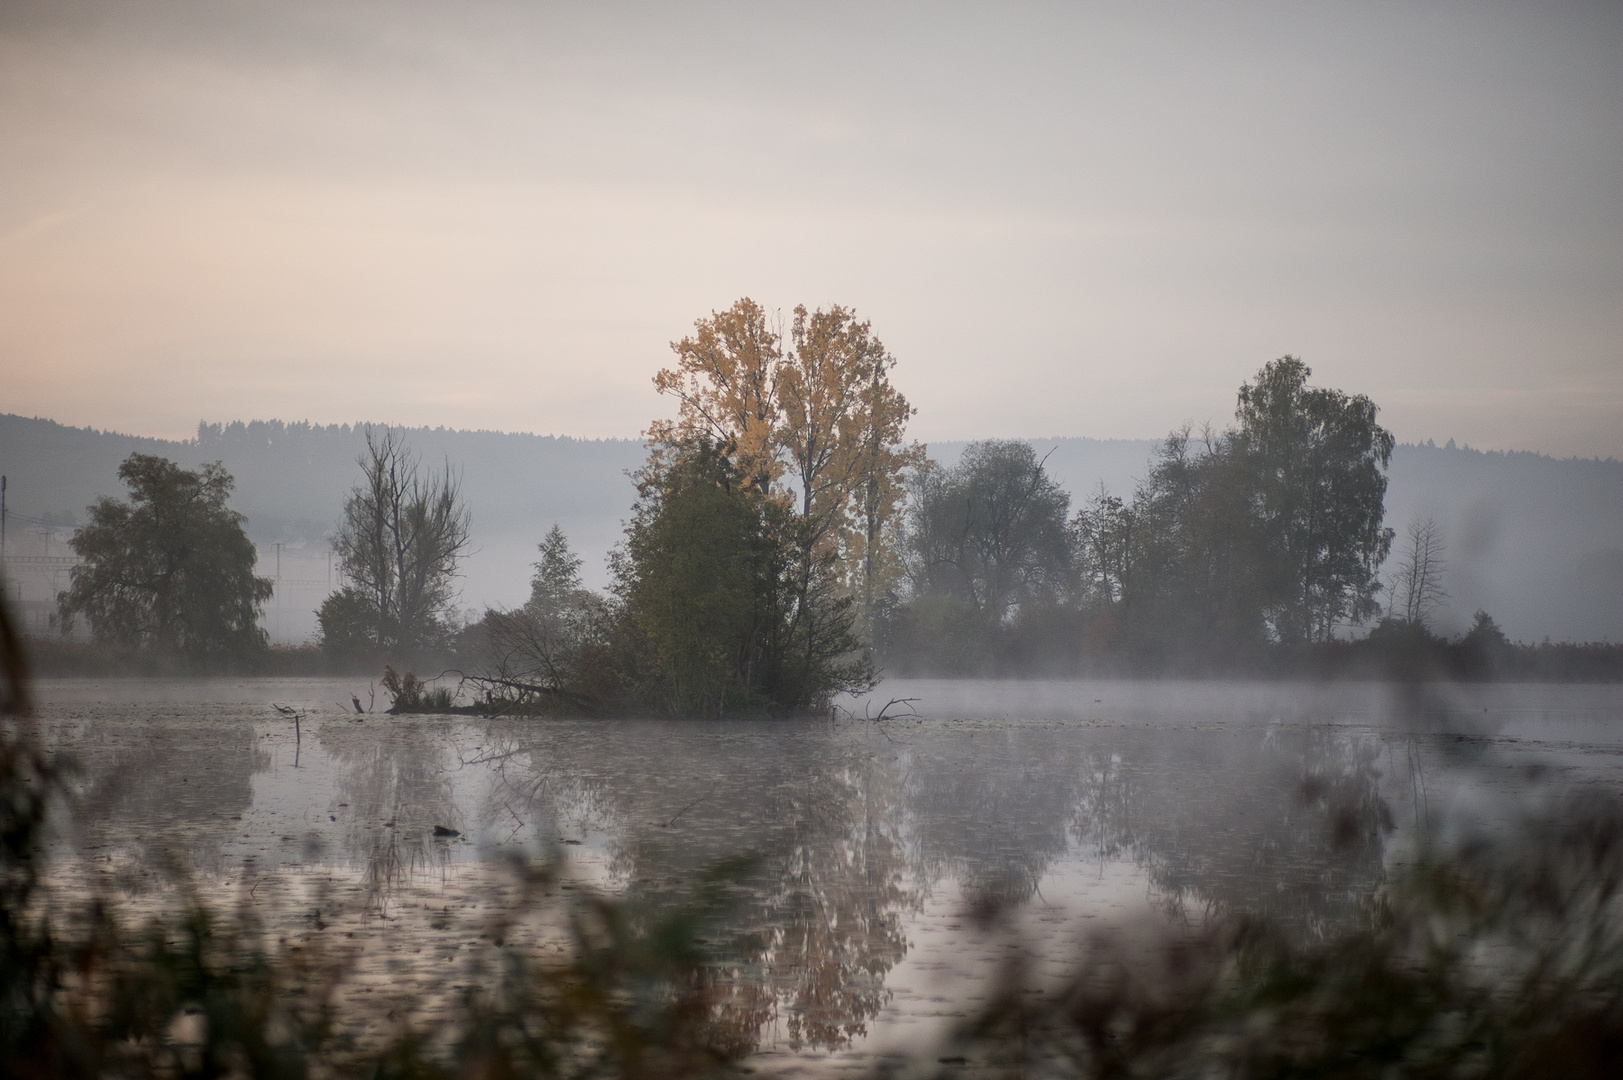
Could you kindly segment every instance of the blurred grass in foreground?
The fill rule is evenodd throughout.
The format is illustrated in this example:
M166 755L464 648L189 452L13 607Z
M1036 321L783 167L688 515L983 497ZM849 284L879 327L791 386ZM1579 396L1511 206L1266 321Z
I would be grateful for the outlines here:
M344 1022L353 953L308 936L295 950L273 940L250 903L219 911L177 879L177 907L139 925L106 896L86 895L73 910L40 909L45 821L69 802L57 772L28 733L28 686L18 641L0 610L4 724L0 739L0 1075L23 1077L689 1077L743 1072L756 1035L734 1006L745 973L728 964L718 930L737 868L723 867L693 886L685 903L655 911L585 891L558 890L556 866L513 865L519 901L501 917L510 925L542 913L562 928L565 948L548 960L509 944L463 993L451 1020L431 1027L409 1018L362 1039ZM1360 928L1323 943L1303 946L1269 925L1240 917L1167 934L1154 946L1096 937L1064 988L1036 987L1027 965L1010 963L990 1003L937 1052L887 1071L1093 1077L1595 1077L1623 1075L1623 812L1615 795L1568 799L1509 842L1464 845L1445 856L1424 858L1387 887ZM989 904L979 916L995 924L1004 914Z

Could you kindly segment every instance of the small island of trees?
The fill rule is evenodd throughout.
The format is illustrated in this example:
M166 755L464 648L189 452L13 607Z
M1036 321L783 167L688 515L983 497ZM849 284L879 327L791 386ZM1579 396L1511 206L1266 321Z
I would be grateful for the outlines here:
M653 423L647 433L649 458L637 477L638 498L622 546L612 555L610 595L582 594L565 538L555 532L544 545L531 601L522 611L490 614L478 628L491 659L475 676L495 694L515 695L518 701L596 702L607 708L688 715L783 714L822 709L834 694L871 688L876 677L869 634L875 612L897 581L895 549L906 470L923 464L923 448L902 444L911 407L889 380L895 361L865 322L843 307L812 311L798 307L788 328L773 325L762 306L747 299L696 324L694 334L673 344L678 363L656 375L655 386L678 401L677 419Z

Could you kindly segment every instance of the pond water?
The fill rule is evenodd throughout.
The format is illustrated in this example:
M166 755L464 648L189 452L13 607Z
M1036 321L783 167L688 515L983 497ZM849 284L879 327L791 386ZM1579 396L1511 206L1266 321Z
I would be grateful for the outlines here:
M973 1011L1013 953L1059 978L1091 937L1153 932L1236 911L1266 916L1297 936L1318 937L1350 924L1418 845L1472 831L1508 829L1527 806L1588 784L1623 792L1623 693L1616 687L1547 686L1410 687L1225 683L895 681L819 720L705 722L482 719L356 715L350 698L370 699L363 679L59 682L41 685L41 735L73 767L80 812L61 842L64 859L137 903L179 874L222 895L245 896L269 879L326 898L327 923L370 950L380 994L441 1010L491 936L478 930L501 904L504 855L562 856L573 880L654 903L682 895L704 870L745 854L729 928L753 944L736 1023L764 1066L780 1072L870 1067L876 1057L915 1050Z

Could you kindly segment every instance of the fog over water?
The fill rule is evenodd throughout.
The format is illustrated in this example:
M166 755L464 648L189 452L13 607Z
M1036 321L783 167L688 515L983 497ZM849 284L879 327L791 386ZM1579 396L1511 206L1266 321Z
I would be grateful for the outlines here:
M1363 684L891 681L828 718L796 721L553 721L354 715L349 696L369 697L363 680L57 681L41 686L41 728L51 748L77 761L81 814L65 844L94 873L139 897L177 864L223 895L253 874L342 884L352 905L375 913L361 936L384 953L457 960L475 947L422 913L474 911L506 854L561 852L579 879L648 900L681 894L701 871L733 856L752 855L730 919L759 945L755 1007L737 1018L769 1054L868 1053L933 1032L984 984L1016 938L1059 971L1078 943L1097 930L1131 933L1232 912L1262 915L1311 940L1353 925L1391 875L1423 845L1480 833L1496 838L1554 791L1623 786L1623 702L1611 687L1495 685L1408 688ZM1014 906L1014 939L974 928L968 909L986 896ZM298 730L271 702L301 710Z

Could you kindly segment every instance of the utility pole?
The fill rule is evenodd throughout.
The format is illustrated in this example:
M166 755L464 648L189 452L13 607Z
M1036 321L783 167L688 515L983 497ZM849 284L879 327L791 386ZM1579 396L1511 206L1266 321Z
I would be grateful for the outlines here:
M6 499L7 477L0 474L0 561L4 558L6 522Z
M275 576L275 626L278 637L280 636L282 620L282 597L280 585L282 542L276 542L274 546L276 553Z

